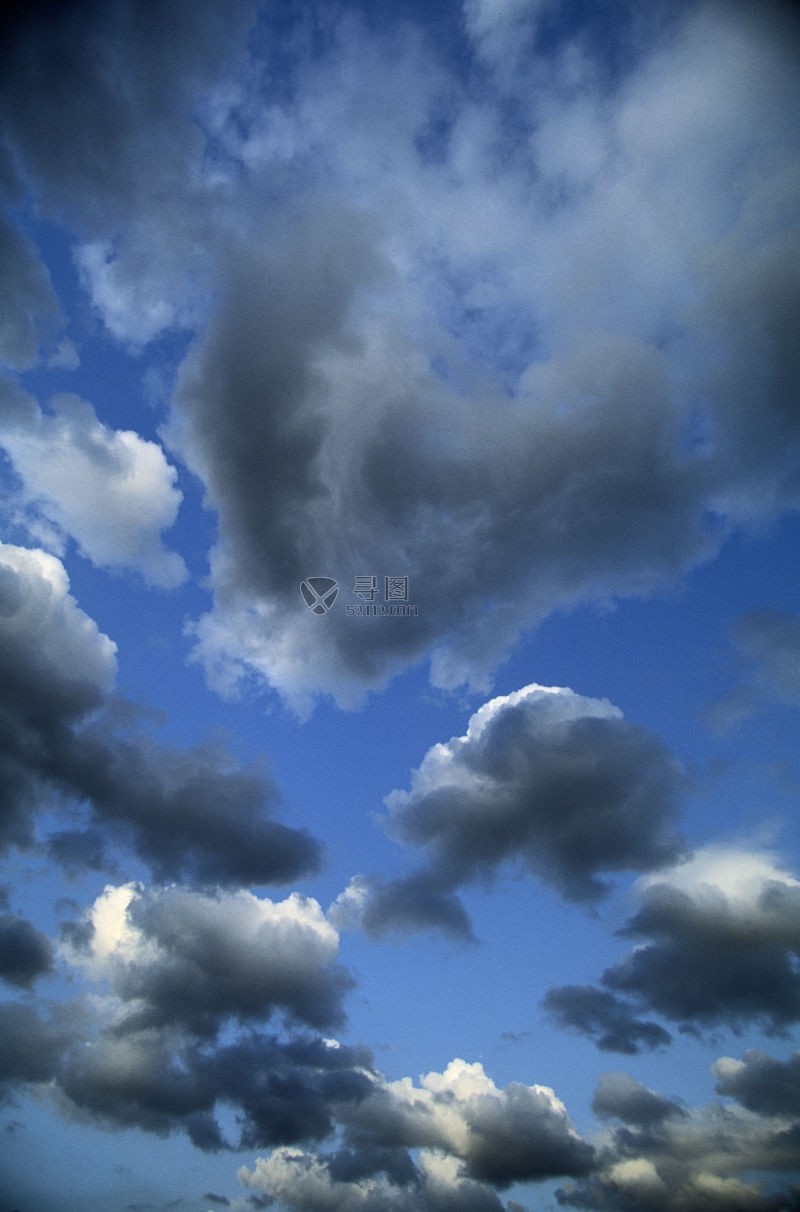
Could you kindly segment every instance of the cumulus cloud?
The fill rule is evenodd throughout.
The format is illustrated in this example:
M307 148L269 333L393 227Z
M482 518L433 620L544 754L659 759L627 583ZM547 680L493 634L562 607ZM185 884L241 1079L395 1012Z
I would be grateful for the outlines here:
M222 303L184 363L174 402L173 441L206 483L220 522L220 540L212 561L215 607L197 623L197 652L217 686L229 688L255 672L302 710L326 691L350 706L407 664L428 659L436 685L484 688L517 634L561 605L649 592L714 554L731 528L771 516L797 502L793 340L796 183L789 169L796 135L785 119L797 100L789 26L721 6L702 6L668 25L616 81L603 80L584 43L510 81L520 128L511 132L491 98L464 97L417 39L368 36L355 20L333 22L313 79L298 65L293 103L238 96L220 122L229 154L258 182L270 171L281 197L280 243L248 230L224 274ZM345 594L321 625L298 600L298 581L323 571L349 590L356 575L409 575L418 617L359 621L345 613ZM473 4L466 19L478 40L516 32L538 6ZM377 95L383 100L372 122L347 124L347 112L372 113ZM432 145L429 135L446 97L447 121ZM377 154L383 167L379 180L367 170Z
M621 1073L602 1077L595 1099L595 1109L606 1118L615 1120L600 1152L594 1174L557 1192L559 1206L597 1210L624 1209L628 1212L718 1212L785 1212L798 1206L800 1190L795 1184L799 1122L784 1114L758 1115L739 1107L715 1103L687 1110Z
M723 1025L738 1032L746 1025L758 1025L768 1033L780 1035L800 1019L800 977L796 960L800 950L800 884L768 855L715 845L699 851L689 861L668 871L639 879L640 908L618 934L636 940L635 948L601 975L601 988L560 988L549 991L544 1003L566 1024L597 1038L599 1046L632 1052L638 1036L630 1034L633 1013L644 1009L693 1032ZM666 1043L668 1036L657 1025L647 1024L648 1033L638 1032L639 1044Z
M288 1148L274 1150L269 1159L258 1158L252 1171L243 1166L237 1174L243 1184L272 1198L280 1199L284 1205L297 1212L402 1212L502 1212L502 1204L494 1192L459 1176L457 1164L453 1160L423 1153L411 1179L401 1184L388 1175L362 1176L349 1182L335 1177L337 1160Z
M289 29L265 7L258 27L265 72L243 69L248 4L194 10L172 0L143 23L134 4L73 6L42 23L21 16L10 33L0 96L7 145L43 213L70 218L83 285L114 336L136 346L177 325L195 330L172 403L168 440L203 481L220 526L211 562L214 605L195 623L196 653L216 686L229 690L256 677L304 712L324 693L351 707L408 665L428 660L435 685L485 690L519 634L562 606L649 593L715 554L727 533L797 506L796 222L796 26L782 7L699 4L664 13L600 9L564 22L551 4L468 0L462 18L473 53L492 73L493 87L472 88L466 61L446 68L420 34L391 21L379 33L348 13L299 11ZM377 620L347 616L345 592L323 621L304 610L297 585L307 575L330 575L349 588L357 575L408 575L418 614ZM313 60L276 50L289 45L318 44Z
M130 569L138 571L150 584L172 589L186 579L187 571L181 556L163 547L160 533L174 524L183 495L176 485L177 474L158 445L130 431L116 431L100 422L91 406L73 394L54 397L49 415L38 412L29 425L13 424L0 430L0 444L6 449L23 484L23 500L60 531L73 537L82 553L96 564L113 570Z
M720 1094L733 1098L748 1110L764 1115L787 1115L800 1116L800 1053L795 1053L784 1063L758 1050L748 1050L741 1061L730 1057L721 1058L714 1063L713 1070L717 1080L717 1089Z
M259 772L244 770L220 747L208 744L184 751L157 744L152 737L120 732L110 697L116 670L115 645L75 603L63 564L51 554L3 544L0 548L0 724L3 741L3 795L2 840L5 845L30 846L34 843L33 814L49 796L67 795L88 803L96 822L106 830L56 830L50 853L69 862L82 857L102 866L105 843L112 836L133 847L162 879L184 876L211 883L287 881L319 864L319 847L306 831L292 829L270 818L278 796L274 785Z
M388 1207L401 1212L411 1208L497 1210L502 1207L495 1192L519 1181L536 1181L559 1175L588 1173L594 1152L577 1134L563 1104L549 1087L512 1084L501 1091L479 1065L454 1059L442 1073L428 1073L416 1086L409 1078L389 1083L375 1073L369 1088L339 1110L347 1147L332 1154L311 1154L289 1149L276 1150L268 1159L259 1158L253 1170L241 1169L241 1181L296 1208L340 1209L344 1212ZM420 1150L417 1162L410 1160L409 1149Z
M657 868L678 855L682 846L674 825L682 772L657 737L625 720L620 710L605 700L591 699L567 689L532 685L485 703L471 718L465 735L432 746L412 776L411 791L393 791L387 798L386 830L398 841L424 849L429 857L425 869L384 886L357 879L336 903L343 922L359 918L370 932L435 924L456 933L465 931L464 913L452 891L513 863L577 901L594 901L609 889L601 873Z
M109 886L90 911L88 937L66 952L94 973L105 975L121 1002L119 1032L180 1024L200 1035L214 1035L229 1016L243 1022L267 1018L276 1011L314 1027L328 1027L342 1022L341 1000L351 981L336 963L338 936L315 901L294 894L279 903L244 891L210 894L177 887L149 891L128 884L117 888Z
M519 1181L541 1180L556 1175L586 1172L591 1166L592 1150L577 1134L564 1105L550 1087L512 1083L501 1091L478 1063L469 1064L457 1058L441 1073L428 1073L416 1088L409 1079L383 1085L348 1110L344 1118L351 1136L362 1143L440 1149L461 1160L466 1176L502 1188Z

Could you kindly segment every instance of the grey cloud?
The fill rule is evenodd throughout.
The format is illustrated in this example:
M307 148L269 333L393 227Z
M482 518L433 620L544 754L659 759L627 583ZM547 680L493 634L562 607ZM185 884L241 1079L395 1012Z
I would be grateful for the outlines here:
M670 1033L657 1023L636 1017L635 1007L608 990L589 986L568 985L552 988L545 996L541 1004L561 1027L577 1031L593 1039L601 1050L633 1055L644 1049L663 1047L671 1043Z
M319 865L320 848L306 831L291 828L271 819L279 792L264 773L241 769L222 747L209 744L181 751L119 726L127 712L115 708L109 692L115 669L114 647L67 593L68 584L61 563L45 553L7 547L1 552L3 613L0 617L0 738L3 742L2 839L5 845L30 846L33 842L32 818L41 801L60 793L90 803L95 821L81 839L82 830L55 831L49 852L71 864L83 854L97 864L103 863L103 839L96 829L116 831L116 840L130 844L161 879L187 878L212 883L246 883L285 882Z
M712 846L661 877L650 876L640 890L641 907L618 934L637 942L631 951L602 974L600 985L551 989L544 1003L563 1025L575 1028L596 1039L599 1047L630 1052L670 1041L662 1026L633 1019L635 1013L654 1012L686 1031L695 1033L722 1025L737 1032L752 1023L771 1035L782 1035L800 1019L800 976L796 968L800 949L800 887L792 877L777 868L769 856Z
M769 1033L780 1033L800 1018L800 980L793 957L800 951L800 889L775 882L764 885L753 913L743 919L726 901L724 894L711 904L698 903L687 894L666 884L653 886L645 893L643 906L621 933L641 941L629 955L605 972L602 980L610 989L630 995L673 1021L697 1027L724 1023L736 1027L746 1022L760 1022Z
M249 5L166 3L143 21L136 4L76 5L41 21L22 17L11 34L0 96L6 139L43 212L67 217L83 242L76 254L84 283L113 334L137 345L176 323L200 331L182 368L168 428L170 440L203 480L221 535L212 556L213 610L196 622L197 656L220 687L256 676L305 711L325 692L351 706L407 666L428 659L436 685L484 688L517 637L559 607L650 592L714 555L730 530L793 506L797 502L793 242L796 188L786 167L794 155L797 90L792 22L712 5L689 6L667 23L615 15L615 36L631 53L608 81L580 35L568 45L570 22L548 25L552 46L526 57L506 83L518 126L512 131L491 89L479 96L442 68L425 40L391 25L382 35L336 10L321 30L305 11L276 37L269 5L261 10L256 42L270 70L227 72L253 12ZM345 585L357 574L409 575L420 614L414 619L354 620L344 613L345 594L325 621L305 612L296 589L306 575L329 574ZM473 4L468 19L478 44L515 25ZM448 131L426 155L425 136L441 117L446 97ZM710 75L705 47L718 50ZM313 63L300 51L314 40Z
M800 1118L800 1053L795 1053L786 1061L780 1061L758 1050L748 1050L741 1061L723 1057L714 1064L718 1093L734 1099L749 1110L764 1115L792 1115Z
M503 1190L515 1182L540 1181L554 1176L588 1173L593 1163L593 1149L578 1136L564 1107L549 1088L512 1083L500 1091L484 1073L482 1067L453 1060L443 1075L428 1074L418 1090L399 1089L389 1083L376 1083L370 1094L340 1112L349 1139L359 1146L441 1149L461 1159L465 1176ZM462 1123L454 1128L454 1117Z
M658 40L601 100L614 148L573 192L550 163L575 117L565 96L553 107L528 86L518 99L539 160L504 162L499 115L462 98L442 153L451 184L413 151L430 115L384 115L385 128L369 135L384 152L386 175L402 186L402 207L364 173L364 149L344 122L326 132L339 157L317 158L322 107L300 68L294 102L281 106L297 176L284 208L298 213L335 196L335 223L306 256L291 238L284 263L263 255L263 282L254 290L252 267L234 266L224 306L185 364L175 403L184 457L201 473L220 516L221 540L214 559L215 608L197 624L198 656L221 685L254 670L302 710L324 691L350 705L405 665L430 657L436 684L484 686L517 634L561 605L646 593L713 555L729 530L796 502L797 419L791 405L796 380L790 207L795 188L765 151L795 144L785 118L797 96L787 64L786 37L756 17L733 23L719 8L678 21L666 49ZM349 584L357 572L392 572L400 562L413 583L420 616L365 625L345 616L343 598L321 628L301 611L296 582L314 568ZM375 46L351 25L348 44L338 29L317 70L347 89L341 104L362 110ZM504 329L500 299L512 299L509 322L531 333L510 387L481 349L481 324ZM713 130L706 131L693 99L708 39L718 27L722 54L710 90L719 102ZM460 162L456 154L477 110L494 136ZM737 118L742 43L751 33L757 50L746 79L747 111ZM264 120L261 170L287 171ZM482 204L507 221L508 236L489 234L473 211ZM732 175L744 190L724 239L715 216L730 205ZM393 258L420 267L411 283L384 268ZM407 49L385 73L388 87L410 70ZM602 107L590 72L579 114ZM647 139L650 113L667 117L659 140ZM759 224L760 199L768 193L775 225ZM244 336L234 356L224 336L234 324ZM340 306L323 331L318 316L330 300ZM470 306L479 281L492 302ZM386 331L385 310L409 319ZM453 362L448 374L435 371L444 349ZM282 457L292 458L295 477L288 486ZM620 196L633 198L630 213L617 213ZM253 141L243 140L241 157L254 157ZM701 302L687 307L687 281ZM680 78L665 92L671 64ZM690 212L676 231L674 215Z
M50 970L53 960L52 951L48 939L26 919L10 914L3 914L0 918L0 978L19 987L30 988L37 978Z
M317 1038L296 1036L285 1039L252 1031L231 1044L200 1046L192 1038L171 1032L143 1031L120 1036L108 1033L91 1045L71 1053L59 1072L59 1088L70 1102L63 1104L64 1113L112 1127L134 1127L163 1136L179 1131L185 1132L196 1147L206 1152L272 1147L324 1139L333 1133L337 1102L359 1096L366 1081L361 1067L372 1060L366 1051L343 1047L336 1049ZM228 1139L220 1126L218 1111L223 1105L236 1108L240 1130L234 1140Z
M800 617L784 611L762 607L738 618L731 627L730 637L743 680L732 686L723 697L711 704L706 713L708 721L717 732L725 733L772 702L800 706Z
M0 1090L7 1099L18 1084L49 1082L56 1074L64 1052L78 1037L77 1020L67 1008L56 1008L49 1019L43 1018L27 1004L16 1002L0 1003Z
M318 1029L343 1023L342 999L353 983L346 970L336 963L338 937L315 902L294 893L279 903L244 891L203 893L179 887L145 890L129 886L118 889L107 888L87 918L93 930L70 932L76 943L75 962L96 965L95 952L104 945L104 914L106 905L118 904L129 933L115 940L108 962L107 976L122 1004L116 1030L121 1033L178 1025L204 1038L214 1038L225 1021L256 1022L278 1013Z
M659 1124L670 1116L686 1116L686 1111L677 1103L651 1090L628 1075L620 1072L609 1072L600 1076L592 1104L595 1113L605 1118L617 1118L628 1124L646 1126Z
M612 1127L592 1175L557 1191L559 1206L619 1212L776 1212L792 1212L800 1206L800 1188L794 1185L800 1141L800 1124L788 1118L775 1118L713 1103L701 1108L684 1109L620 1073L602 1078L594 1103L599 1113L624 1121Z
M90 0L65 5L33 4L17 10L4 31L0 94L0 108L5 136L17 161L52 217L68 214L73 221L110 224L174 193L192 174L199 148L184 117L195 93L210 82L243 33L253 11L249 4L208 5L199 10L182 0L171 0L145 15L137 6L124 0L109 6Z
M59 316L59 308L49 275L31 242L20 234L0 213L0 359L15 369L27 368L35 363L42 337L55 330Z
M676 858L682 847L675 825L682 775L678 765L655 735L628 722L609 702L583 697L567 689L531 686L487 703L472 716L466 734L431 748L412 777L411 791L388 795L387 831L401 842L423 849L428 864L413 874L385 884L356 879L336 904L343 923L350 914L374 934L390 928L412 929L427 925L470 936L464 912L454 893L458 887L495 874L505 865L515 864L575 901L594 901L609 890L601 875L626 869L649 870Z

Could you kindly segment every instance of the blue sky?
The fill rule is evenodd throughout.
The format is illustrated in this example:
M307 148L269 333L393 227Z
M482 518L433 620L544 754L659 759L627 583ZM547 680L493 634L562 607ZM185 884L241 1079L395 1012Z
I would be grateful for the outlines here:
M0 76L0 1212L251 1212L538 1212L559 1208L653 1212L777 1212L800 1207L800 853L797 842L797 710L800 705L797 138L799 25L790 4L456 0L442 4L116 3L33 4L1 25ZM307 578L330 578L339 591L321 616L300 595Z

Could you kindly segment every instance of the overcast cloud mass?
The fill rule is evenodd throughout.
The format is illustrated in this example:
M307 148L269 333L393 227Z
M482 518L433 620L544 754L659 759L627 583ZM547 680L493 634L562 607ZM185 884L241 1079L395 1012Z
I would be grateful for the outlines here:
M783 0L447 0L443 2L36 0L0 16L0 1202L11 1212L274 1209L278 1212L541 1212L558 1207L635 1212L790 1212L800 1206L800 852L797 848L800 500L800 154L800 19Z

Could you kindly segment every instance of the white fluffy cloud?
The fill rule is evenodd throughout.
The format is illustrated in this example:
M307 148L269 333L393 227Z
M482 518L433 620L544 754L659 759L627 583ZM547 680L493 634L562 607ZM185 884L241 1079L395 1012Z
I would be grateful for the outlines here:
M111 690L116 674L116 646L80 608L69 592L69 579L61 560L46 552L2 543L0 547L0 642L19 658L21 654L32 664L44 661L51 677L78 684L87 683L103 694Z
M41 515L75 540L83 553L96 564L111 569L136 569L149 583L171 589L186 579L187 571L181 556L164 548L160 533L175 523L182 496L176 484L177 475L160 446L128 430L114 430L99 421L91 406L74 395L61 395L52 400L52 415L33 413L28 424L16 424L0 432L0 443L6 448L23 483L24 498Z

